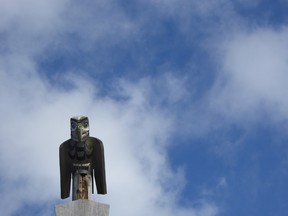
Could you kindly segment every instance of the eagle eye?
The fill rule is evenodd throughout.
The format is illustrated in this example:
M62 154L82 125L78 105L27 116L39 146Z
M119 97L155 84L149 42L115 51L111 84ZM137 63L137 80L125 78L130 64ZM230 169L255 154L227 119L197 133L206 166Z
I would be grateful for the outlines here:
M86 129L89 125L87 121L86 120L83 124L83 125Z
M71 129L74 130L75 130L77 126L76 122L71 122Z

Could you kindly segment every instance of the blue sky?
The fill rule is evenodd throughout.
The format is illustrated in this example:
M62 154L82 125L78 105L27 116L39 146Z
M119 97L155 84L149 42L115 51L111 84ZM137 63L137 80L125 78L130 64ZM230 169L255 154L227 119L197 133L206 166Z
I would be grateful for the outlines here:
M288 90L288 19L287 15L288 4L286 0L269 1L265 0L150 0L142 1L86 0L82 1L56 0L45 1L25 0L7 1L0 1L0 109L3 123L0 129L0 178L1 212L6 216L23 215L54 215L54 206L71 200L60 200L58 156L58 146L69 137L69 120L72 115L87 115L90 120L90 134L103 140L105 149L108 191L107 196L93 195L94 200L110 204L110 215L140 216L144 215L173 216L242 216L246 215L263 216L286 215L288 195L288 110L287 94Z

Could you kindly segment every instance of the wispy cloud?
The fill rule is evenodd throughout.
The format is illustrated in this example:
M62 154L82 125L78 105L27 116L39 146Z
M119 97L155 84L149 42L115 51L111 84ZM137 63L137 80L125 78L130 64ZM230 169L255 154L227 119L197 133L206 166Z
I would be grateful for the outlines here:
M286 71L287 65L287 45L288 45L286 28L279 29L259 28L251 32L247 33L242 33L235 35L230 41L225 41L221 48L221 58L219 62L222 62L221 71L218 79L212 91L212 98L211 108L219 111L224 115L229 117L241 119L245 116L250 119L254 119L270 111L272 118L287 119L287 105L285 93L287 90L287 84L288 75Z

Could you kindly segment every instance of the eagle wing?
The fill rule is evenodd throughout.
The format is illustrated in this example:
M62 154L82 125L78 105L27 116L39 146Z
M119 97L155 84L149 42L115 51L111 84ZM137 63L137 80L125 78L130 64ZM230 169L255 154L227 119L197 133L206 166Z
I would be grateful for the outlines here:
M94 172L95 180L98 194L107 194L106 180L105 167L104 148L102 141L96 138L93 138L93 160L92 165Z
M61 198L64 199L69 197L70 195L71 176L71 170L69 165L68 150L69 140L67 140L67 141L61 144L59 148L59 154L60 172L60 176Z

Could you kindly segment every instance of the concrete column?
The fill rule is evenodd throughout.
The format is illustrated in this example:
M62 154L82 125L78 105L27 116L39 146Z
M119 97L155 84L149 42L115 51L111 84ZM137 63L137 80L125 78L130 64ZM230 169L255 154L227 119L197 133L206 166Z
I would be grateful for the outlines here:
M109 205L96 202L91 200L85 199L81 200L80 198L80 200L76 200L68 203L62 204L56 206L56 216L109 216Z

